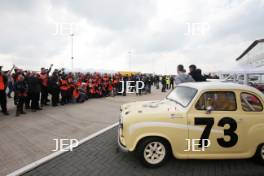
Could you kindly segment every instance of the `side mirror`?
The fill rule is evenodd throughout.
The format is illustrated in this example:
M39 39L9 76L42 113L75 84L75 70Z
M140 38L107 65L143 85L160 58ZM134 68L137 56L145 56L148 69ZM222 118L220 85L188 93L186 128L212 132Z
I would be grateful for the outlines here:
M213 107L211 106L207 106L206 109L206 114L211 114L211 113L213 109Z

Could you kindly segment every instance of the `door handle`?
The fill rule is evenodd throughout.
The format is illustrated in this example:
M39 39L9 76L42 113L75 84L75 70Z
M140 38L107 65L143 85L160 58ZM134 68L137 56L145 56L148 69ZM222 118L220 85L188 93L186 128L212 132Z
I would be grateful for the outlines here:
M237 121L237 123L239 123L243 122L243 119L241 118L240 117Z
M170 114L170 118L174 119L175 118L184 118L180 116L179 116L176 114Z
M176 115L174 114L170 114L171 119L172 118L176 118Z

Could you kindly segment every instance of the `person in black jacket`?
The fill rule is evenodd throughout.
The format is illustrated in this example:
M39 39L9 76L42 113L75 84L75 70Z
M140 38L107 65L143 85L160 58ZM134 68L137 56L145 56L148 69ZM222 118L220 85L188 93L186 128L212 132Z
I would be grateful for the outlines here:
M160 79L161 78L157 75L155 75L154 78L154 84L157 90L158 88L159 90Z
M202 73L201 69L197 69L196 65L190 65L189 68L190 72L189 75L191 75L194 80L194 81L199 82L206 81L205 77L202 75Z
M28 95L31 101L31 105L30 105L32 112L36 112L37 110L41 110L40 106L39 105L40 96L41 88L41 81L37 73L36 72L32 72L28 78L27 77L28 87Z
M25 98L25 109L30 109L31 98L29 94L27 94ZM30 76L31 72L29 71L23 71L24 79L25 82L28 88L28 79Z
M162 80L161 81L162 85L162 89L161 92L166 92L166 76L162 76Z
M170 82L169 89L174 89L174 76L171 75L170 78Z
M54 70L54 71L51 77L49 78L48 83L49 93L51 93L52 97L52 105L53 107L58 106L59 100L60 89L59 84L59 74L58 70Z
M125 96L126 96L127 89L126 91L127 87L128 75L127 73L126 76L123 77L123 82L124 80L123 84L124 82L124 91L122 95Z
M27 95L27 86L23 75L21 74L19 75L18 76L16 83L15 81L14 87L17 100L17 105L16 116L19 116L21 114L26 114L23 109L25 102L25 98Z
M8 79L6 75L2 72L2 66L0 66L0 102L3 114L5 115L9 115L8 111L7 110L7 100L6 91Z
M152 84L151 77L149 75L145 75L144 84L145 82L145 89L146 93L151 93L151 88Z
M141 74L138 74L136 77L135 81L143 81L143 78ZM134 89L136 90L136 95L139 96L141 95L142 91L142 89L137 89L139 90ZM142 83L140 82L138 82L138 86L141 87L142 87Z

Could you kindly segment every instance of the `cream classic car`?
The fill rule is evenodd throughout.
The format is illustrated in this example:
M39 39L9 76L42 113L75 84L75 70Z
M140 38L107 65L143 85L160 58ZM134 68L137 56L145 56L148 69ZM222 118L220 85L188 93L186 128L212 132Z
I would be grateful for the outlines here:
M256 89L245 85L241 85L233 83L208 82L202 83L186 83L178 85L164 100L158 101L149 101L128 103L121 106L120 118L118 132L118 143L120 148L124 151L135 152L144 165L152 167L160 166L165 163L172 153L175 158L182 159L241 159L254 157L263 164L264 162L264 113L263 109L264 97L262 93Z

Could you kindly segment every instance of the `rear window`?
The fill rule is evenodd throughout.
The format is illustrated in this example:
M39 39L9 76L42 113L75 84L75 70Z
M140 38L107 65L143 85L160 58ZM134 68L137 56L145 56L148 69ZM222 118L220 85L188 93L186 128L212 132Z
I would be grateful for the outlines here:
M243 111L250 112L262 112L263 110L263 106L259 98L252 94L248 93L241 93L241 103Z

